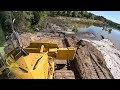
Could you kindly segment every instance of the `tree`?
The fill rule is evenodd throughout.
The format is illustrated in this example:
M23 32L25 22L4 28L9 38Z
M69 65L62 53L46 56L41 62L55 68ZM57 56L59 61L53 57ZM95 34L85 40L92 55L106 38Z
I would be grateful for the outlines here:
M60 16L61 12L59 11L57 11L57 15Z
M82 11L78 11L78 17L81 18L82 17L81 12Z
M66 16L64 15L66 14L64 10L62 13L62 16Z
M11 24L10 17L11 11L7 12L9 11L1 11L0 14L0 21L1 27L4 32L4 35L7 36L9 32L12 32Z
M31 24L33 25L38 24L38 23L40 19L39 11L33 11L33 16L32 20L31 18L32 22Z
M72 17L76 17L76 14L74 10L72 13Z
M71 11L67 11L67 15L66 16L70 17Z

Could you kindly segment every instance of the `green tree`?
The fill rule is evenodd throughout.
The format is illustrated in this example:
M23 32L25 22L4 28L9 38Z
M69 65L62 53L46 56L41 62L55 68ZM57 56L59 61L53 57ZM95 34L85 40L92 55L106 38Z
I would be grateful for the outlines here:
M70 16L71 12L72 11L67 11L67 15L66 16L70 17L71 15Z
M81 18L82 16L81 11L78 11L78 17Z
M0 14L0 21L1 27L4 32L5 37L6 36L10 33L8 32L12 32L11 23L10 18L11 10L10 12L6 11L1 11Z
M73 17L77 16L74 14L76 14L74 10L72 13L72 17Z
M0 47L2 47L5 42L5 38L4 33L1 27L1 24L0 26Z
M32 21L31 25L35 25L38 24L38 23L40 19L39 11L33 11L33 18L31 19Z

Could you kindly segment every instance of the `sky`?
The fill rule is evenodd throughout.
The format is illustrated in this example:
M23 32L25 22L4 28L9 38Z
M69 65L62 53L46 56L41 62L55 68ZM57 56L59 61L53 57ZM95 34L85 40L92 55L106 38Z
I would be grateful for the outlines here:
M105 18L117 23L120 24L120 11L87 11L92 13L93 13L93 14L105 17Z

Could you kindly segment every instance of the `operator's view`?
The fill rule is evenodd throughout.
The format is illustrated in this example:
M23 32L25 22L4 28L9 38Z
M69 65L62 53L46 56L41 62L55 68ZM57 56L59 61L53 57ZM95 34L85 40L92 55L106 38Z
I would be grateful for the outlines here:
M120 11L0 11L0 79L120 79L120 38L119 40L120 32Z

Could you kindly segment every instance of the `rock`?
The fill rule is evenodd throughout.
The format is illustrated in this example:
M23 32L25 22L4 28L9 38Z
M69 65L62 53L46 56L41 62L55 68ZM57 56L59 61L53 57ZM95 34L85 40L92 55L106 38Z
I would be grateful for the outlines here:
M104 37L105 36L101 35L101 38L104 39Z
M38 32L40 31L39 28L35 28L35 31Z

